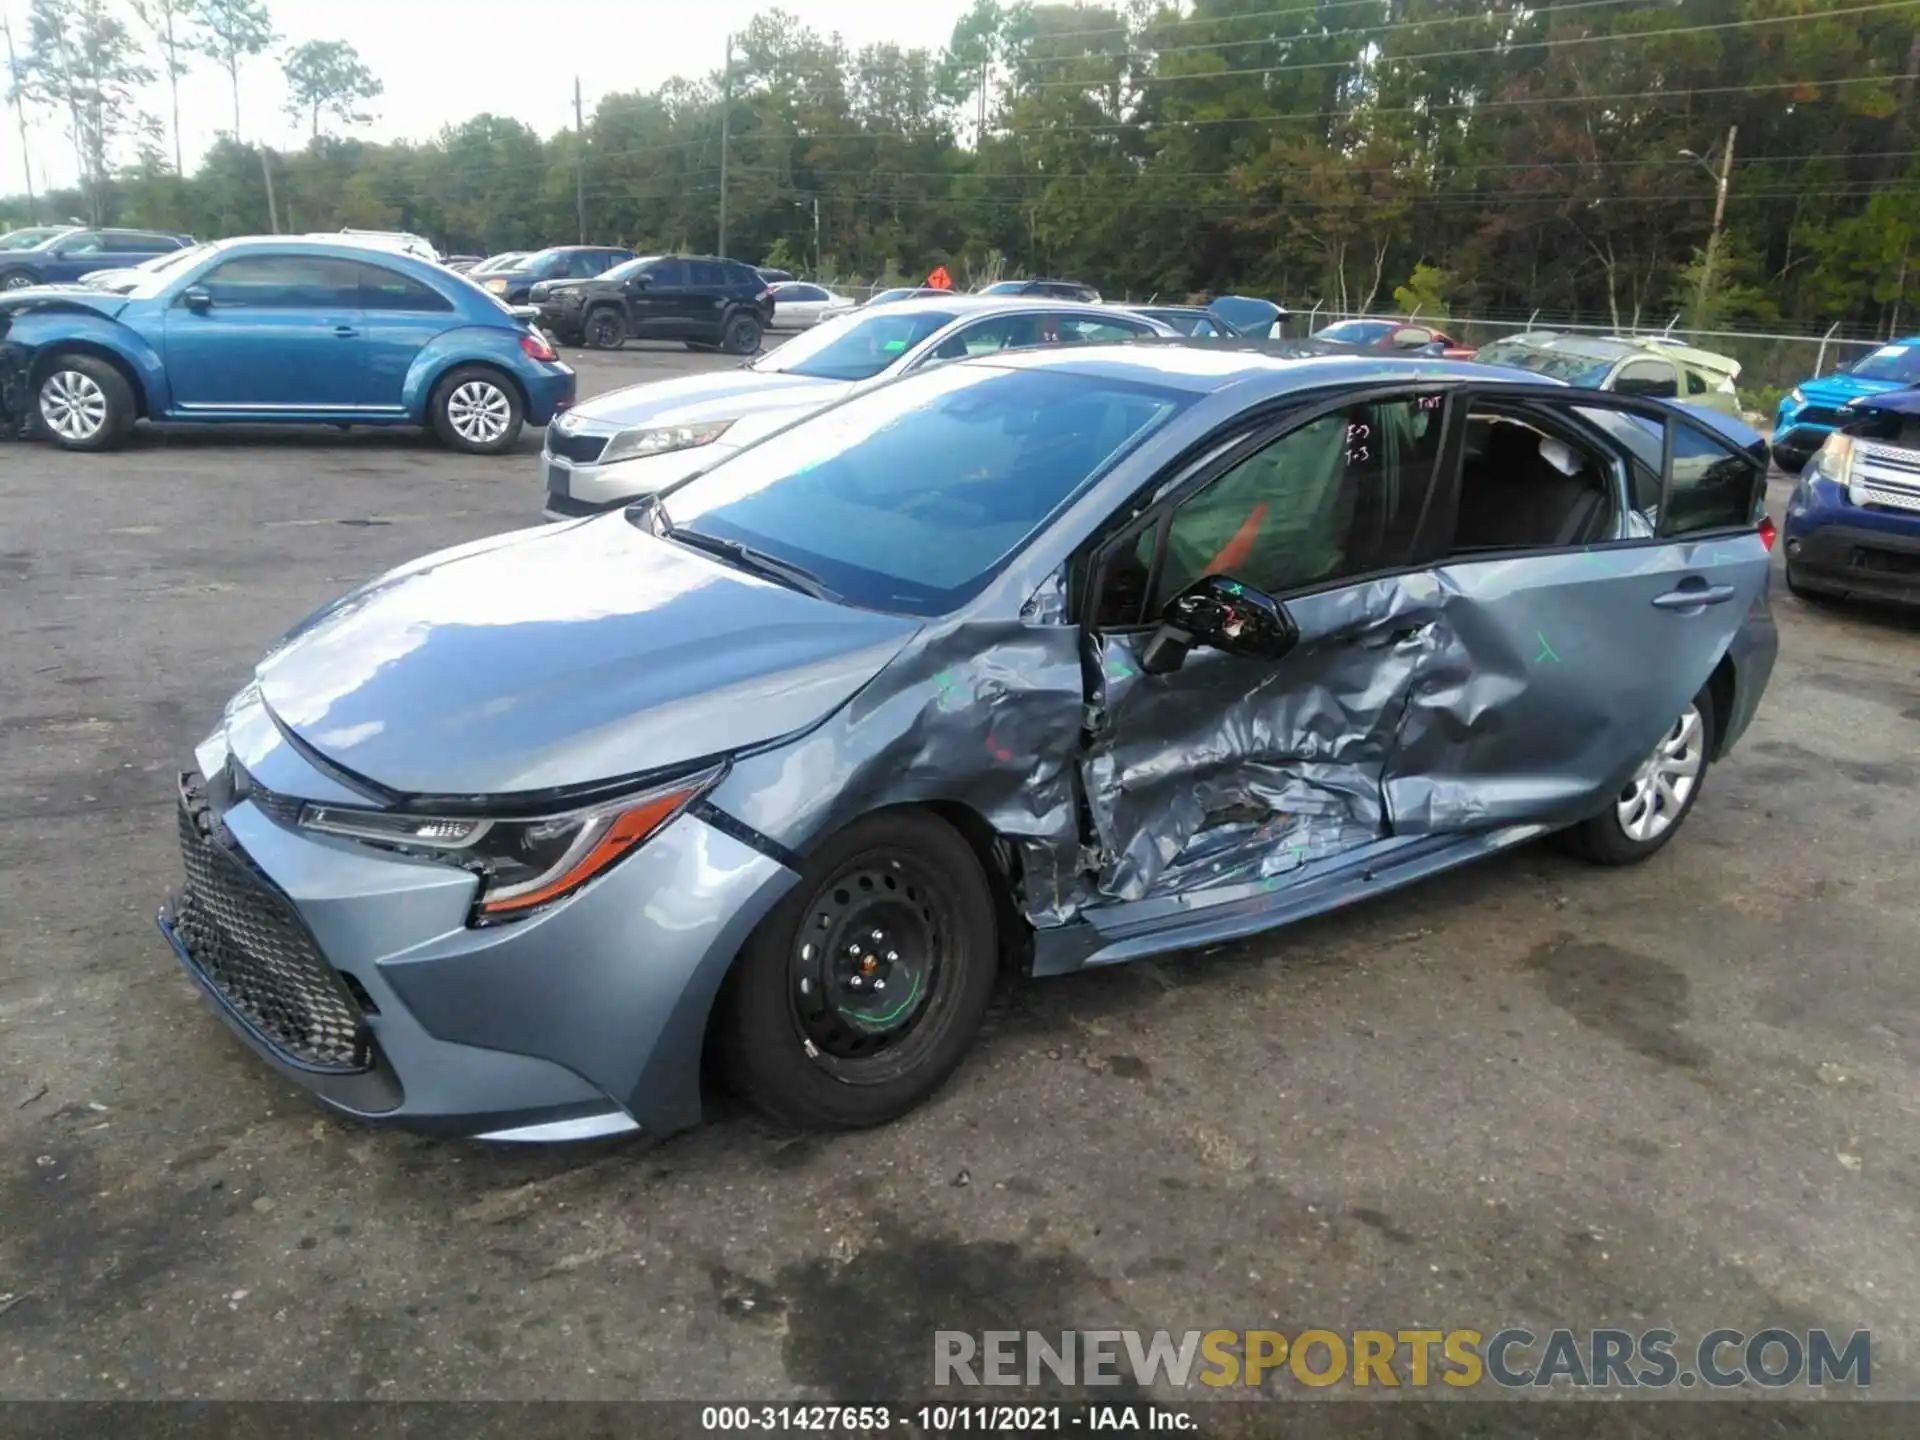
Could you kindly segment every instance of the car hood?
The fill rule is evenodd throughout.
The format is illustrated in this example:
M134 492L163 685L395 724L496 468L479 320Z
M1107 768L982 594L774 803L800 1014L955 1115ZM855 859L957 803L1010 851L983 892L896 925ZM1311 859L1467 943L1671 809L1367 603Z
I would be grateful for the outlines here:
M1808 401L1835 408L1854 398L1865 395L1875 395L1908 388L1906 382L1857 378L1841 373L1837 373L1804 381L1797 387Z
M1874 393L1857 401L1851 408L1864 414L1895 415L1920 418L1920 388L1904 387Z
M678 766L766 742L815 724L865 685L906 644L919 622L816 600L639 529L620 515L522 531L428 557L365 585L302 623L256 668L263 699L284 727L349 772L408 795L491 796L577 787Z
M573 422L591 430L616 429L649 422L689 423L709 419L730 419L764 411L815 408L829 404L855 388L847 382L752 370L744 367L637 385L596 397L573 407Z
M0 291L0 313L19 313L47 306L71 307L88 309L110 318L118 315L129 303L127 296L107 291L96 290L77 285L47 285Z

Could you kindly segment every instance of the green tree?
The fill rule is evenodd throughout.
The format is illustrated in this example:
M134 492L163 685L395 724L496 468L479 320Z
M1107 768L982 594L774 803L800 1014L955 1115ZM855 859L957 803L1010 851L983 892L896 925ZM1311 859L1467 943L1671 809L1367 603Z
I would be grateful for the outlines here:
M104 224L111 151L137 119L134 99L138 87L154 78L141 61L140 47L125 23L101 0L34 0L28 13L28 45L21 63L23 94L65 114L91 222Z
M385 93L383 84L363 62L352 45L343 41L308 41L288 51L281 62L290 89L285 108L291 118L310 121L312 139L320 136L322 114L332 114L344 124L366 124L372 117L357 108Z
M191 53L187 42L192 13L192 0L129 0L132 12L151 37L158 50L163 71L168 82L171 107L171 132L176 174L185 175L180 126L179 82L189 72L188 57Z
M242 137L240 90L240 71L245 61L265 53L277 37L264 0L191 0L190 48L218 63L228 74L233 106L233 138L238 143Z

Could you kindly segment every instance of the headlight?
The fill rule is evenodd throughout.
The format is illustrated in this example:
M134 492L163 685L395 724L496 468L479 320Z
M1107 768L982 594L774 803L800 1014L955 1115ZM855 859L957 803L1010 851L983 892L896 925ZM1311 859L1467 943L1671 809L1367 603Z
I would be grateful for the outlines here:
M490 278L485 281L485 287L489 292L500 295L508 293L509 283L505 278Z
M1796 388L1791 391L1787 397L1790 403L1797 407L1806 404L1806 399L1803 390Z
M1819 477L1836 484L1849 486L1849 498L1856 504L1864 503L1864 493L1854 493L1850 484L1855 448L1854 438L1838 431L1830 434L1812 461L1813 469Z
M736 422L728 420L693 424L635 428L619 432L608 445L599 459L601 464L669 453L706 445L720 438Z
M305 830L351 838L403 853L460 865L482 877L473 915L476 923L510 920L531 914L564 898L618 862L668 823L720 777L722 766L615 802L534 819L504 819L424 816L317 805L304 806L298 823Z

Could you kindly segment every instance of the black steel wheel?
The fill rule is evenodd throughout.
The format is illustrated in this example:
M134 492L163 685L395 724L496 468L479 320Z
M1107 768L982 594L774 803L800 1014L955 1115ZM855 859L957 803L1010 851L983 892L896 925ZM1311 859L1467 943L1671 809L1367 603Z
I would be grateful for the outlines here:
M837 836L810 860L798 885L755 931L734 968L723 1003L720 1037L727 1069L748 1102L778 1120L805 1128L850 1129L887 1122L917 1105L947 1078L974 1040L991 996L998 954L993 894L969 845L950 825L929 813L901 810L868 817Z
M583 326L582 337L587 349L606 350L619 348L627 338L627 329L624 318L614 306L602 306L590 312Z

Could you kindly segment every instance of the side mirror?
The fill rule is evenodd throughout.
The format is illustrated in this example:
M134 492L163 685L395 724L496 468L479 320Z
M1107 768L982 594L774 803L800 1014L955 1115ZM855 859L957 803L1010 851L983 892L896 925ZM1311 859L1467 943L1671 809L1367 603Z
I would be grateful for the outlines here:
M212 295L204 286L192 285L181 292L182 303L189 309L197 313L204 313L213 308L214 301Z
M642 290L650 287L652 283L652 276L648 273L643 272L630 277L626 282L627 287L634 290Z
M1170 601L1163 611L1160 624L1146 644L1140 662L1144 673L1169 674L1181 668L1189 651L1199 645L1241 658L1278 661L1298 644L1299 630L1284 606L1271 597L1221 574L1198 581Z

